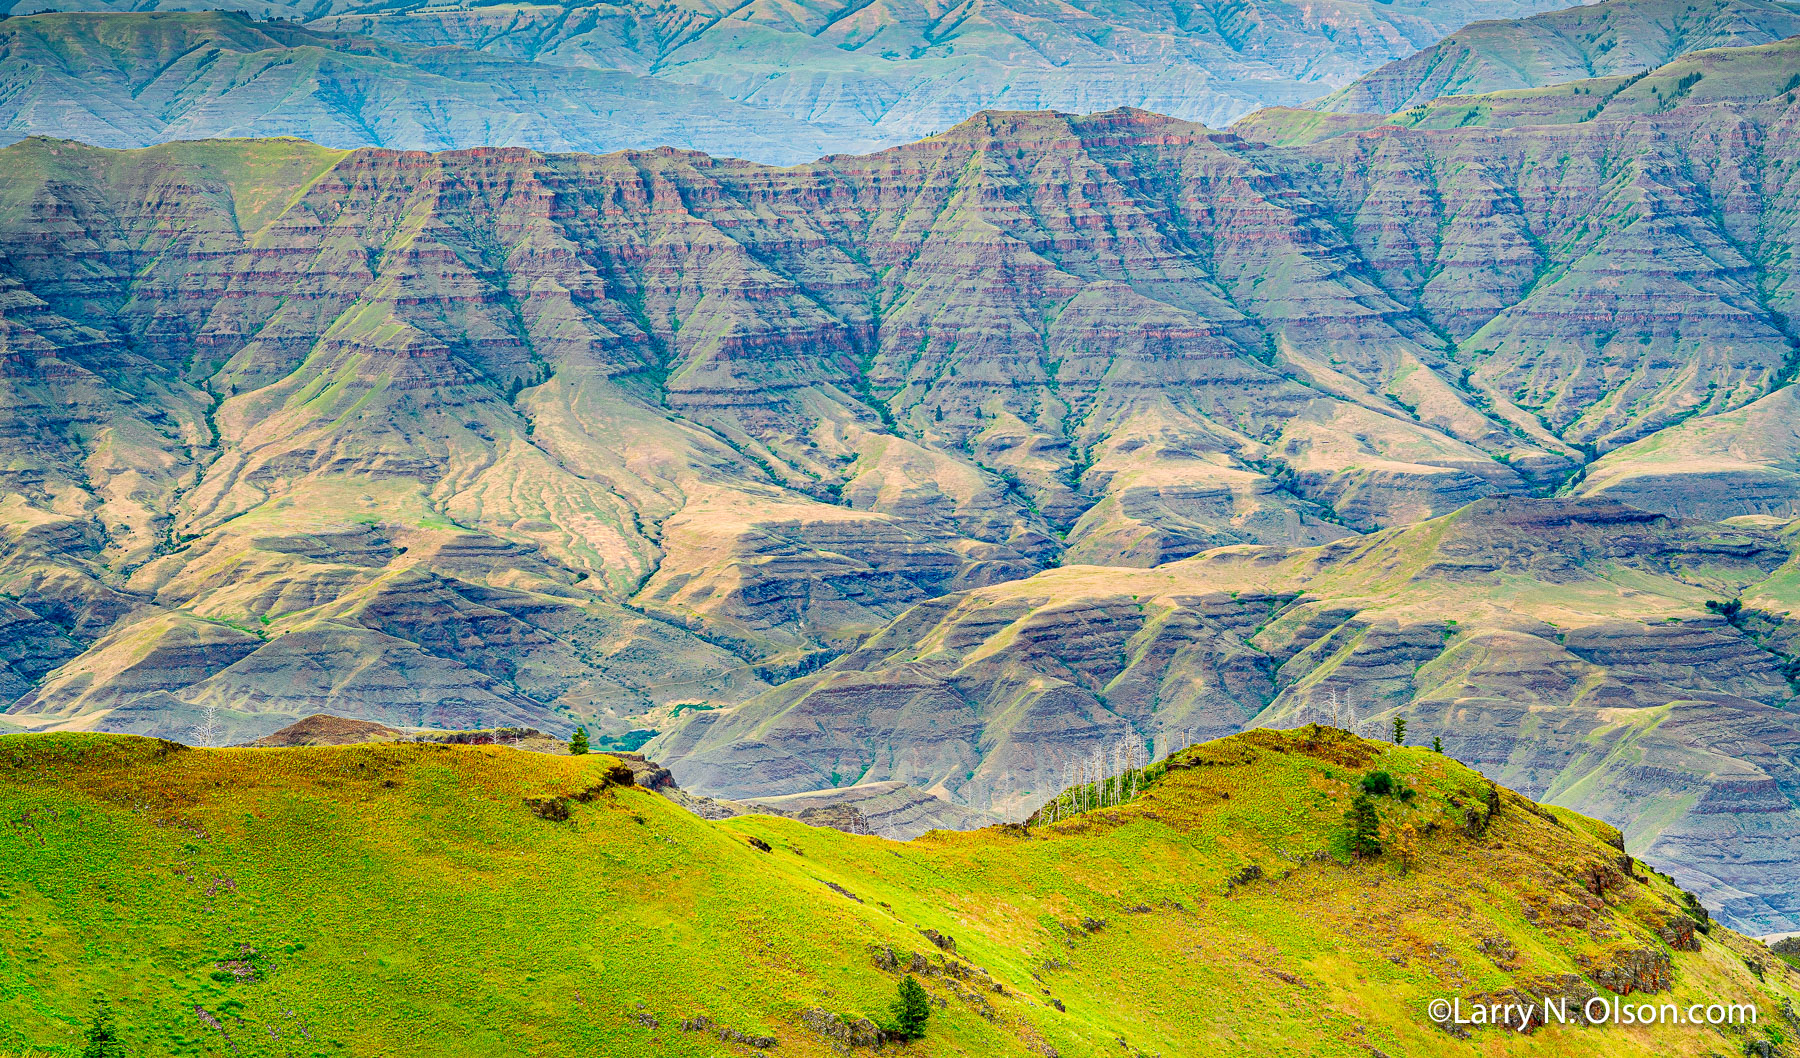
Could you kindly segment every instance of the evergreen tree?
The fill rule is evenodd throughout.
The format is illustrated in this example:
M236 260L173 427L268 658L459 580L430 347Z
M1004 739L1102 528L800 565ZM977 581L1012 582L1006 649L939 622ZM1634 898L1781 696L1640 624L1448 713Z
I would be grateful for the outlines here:
M1351 853L1359 858L1373 859L1382 853L1382 845L1378 837L1380 826L1379 816L1373 800L1366 794L1360 794L1355 797L1346 818L1352 829L1350 844Z
M1434 737L1433 742L1433 751L1441 755L1443 752L1441 737Z
M583 755L589 753L589 737L584 725L577 728L569 743L569 750L572 755Z
M1404 716L1396 716L1393 720L1393 732L1392 741L1397 745L1403 745L1407 726L1407 722Z
M81 1053L81 1058L126 1058L126 1051L114 1025L108 1008L102 1004L97 1010L93 1019L85 1034L85 1045Z
M920 1039L924 1035L926 1023L931 1013L929 996L910 973L899 983L897 999L893 1007L894 1022L890 1030L897 1038L904 1040Z

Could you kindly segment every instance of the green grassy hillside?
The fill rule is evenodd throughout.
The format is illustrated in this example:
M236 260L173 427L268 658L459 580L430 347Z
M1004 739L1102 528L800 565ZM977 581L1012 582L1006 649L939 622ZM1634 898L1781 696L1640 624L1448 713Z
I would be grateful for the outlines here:
M934 834L904 845L762 816L706 823L651 792L619 784L624 771L611 757L549 757L494 747L394 744L278 750L193 750L139 737L68 734L5 736L0 751L0 1054L77 1052L97 1000L107 1000L131 1055L833 1054L831 1015L882 1017L909 965L935 1000L926 1038L888 1049L909 1054L1735 1055L1787 1036L1796 978L1765 950L1719 927L1695 937L1679 891L1621 855L1610 827L1501 792L1448 758L1312 728L1247 734L1185 750L1137 803L1052 825ZM1756 1030L1551 1026L1526 1035L1485 1028L1461 1041L1428 1021L1426 1002L1520 987L1584 996L1604 984L1674 989L1656 1002L1731 1000L1759 1005ZM1386 850L1373 861L1352 858L1346 813L1362 775L1387 770L1411 795L1374 797ZM921 931L954 937L952 955Z

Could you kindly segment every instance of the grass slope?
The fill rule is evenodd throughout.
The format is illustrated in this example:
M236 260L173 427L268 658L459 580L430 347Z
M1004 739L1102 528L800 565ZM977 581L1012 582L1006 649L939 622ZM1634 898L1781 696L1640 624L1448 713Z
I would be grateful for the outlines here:
M8 735L0 745L0 1053L56 1054L76 1045L96 999L107 997L133 1054L750 1054L731 1034L775 1038L783 1056L833 1053L810 1010L880 1017L897 990L885 950L915 968L937 1005L925 1040L898 1048L912 1054L1738 1054L1780 1020L1796 983L1779 962L1751 971L1758 948L1720 928L1674 958L1674 999L1756 1001L1762 1026L1747 1036L1708 1029L1556 1026L1527 1036L1484 1029L1462 1042L1425 1019L1429 998L1486 992L1548 975L1592 973L1669 951L1656 932L1686 921L1674 888L1651 874L1626 875L1610 827L1500 792L1498 812L1477 836L1465 821L1488 801L1488 783L1445 757L1317 729L1250 733L1178 753L1160 782L1133 805L1049 826L933 834L905 845L761 816L711 824L618 779L623 769L609 757L550 757L491 747L393 744L266 750L194 750L125 735ZM1344 818L1356 779L1375 767L1394 773L1416 795L1378 799L1391 849L1403 825L1420 835L1414 862L1352 860ZM561 796L570 818L554 822L526 802ZM923 937L926 928L955 937L955 957Z

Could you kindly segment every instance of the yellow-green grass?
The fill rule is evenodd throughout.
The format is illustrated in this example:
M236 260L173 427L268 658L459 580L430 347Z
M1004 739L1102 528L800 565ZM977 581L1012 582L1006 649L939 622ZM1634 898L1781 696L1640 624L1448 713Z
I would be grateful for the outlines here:
M728 1054L744 1047L679 1025L699 1015L746 1034L777 1037L777 1055L830 1054L830 1045L799 1023L808 1009L880 1017L899 981L871 955L871 944L932 957L924 985L942 1003L913 1054L1156 1054L1621 1055L1741 1053L1744 1038L1707 1029L1548 1028L1527 1037L1488 1029L1460 1042L1427 1021L1426 1002L1608 963L1620 949L1668 950L1653 930L1681 917L1676 890L1648 874L1592 895L1582 880L1621 862L1610 827L1505 794L1493 823L1477 838L1463 823L1487 798L1487 782L1445 757L1315 730L1251 733L1186 751L1139 802L1050 826L931 834L905 845L761 816L707 823L651 792L608 783L620 770L608 756L552 757L493 747L390 744L274 750L189 750L120 735L7 735L0 748L0 1049L73 1046L99 998L108 1001L133 1054L559 1055ZM1750 943L1717 929L1698 952L1675 953L1675 1000L1754 1000L1771 1026L1791 980L1745 967ZM1344 817L1359 778L1379 767L1414 785L1413 798L1377 797L1389 843L1407 823L1420 835L1417 862L1352 860ZM942 972L946 958L920 930L952 934L962 961L982 968L1004 990ZM542 818L526 800L584 792L565 822ZM1502 936L1517 950L1516 970L1501 969L1478 946ZM239 982L224 963L247 958L258 977Z

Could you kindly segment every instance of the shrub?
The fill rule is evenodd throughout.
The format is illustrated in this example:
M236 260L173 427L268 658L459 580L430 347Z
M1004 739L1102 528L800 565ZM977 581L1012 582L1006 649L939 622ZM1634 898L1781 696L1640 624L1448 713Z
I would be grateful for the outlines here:
M1420 848L1420 840L1417 830L1409 823L1401 825L1393 834L1388 847L1398 861L1403 873L1409 872L1416 864Z
M572 755L583 755L589 753L589 737L584 726L578 726L569 743L569 750Z
M1361 781L1361 788L1365 794L1377 796L1386 796L1392 794L1397 787L1389 772L1377 770L1365 775Z
M910 973L898 985L898 996L893 1007L893 1023L889 1030L897 1039L910 1040L922 1038L931 1012L929 996Z

